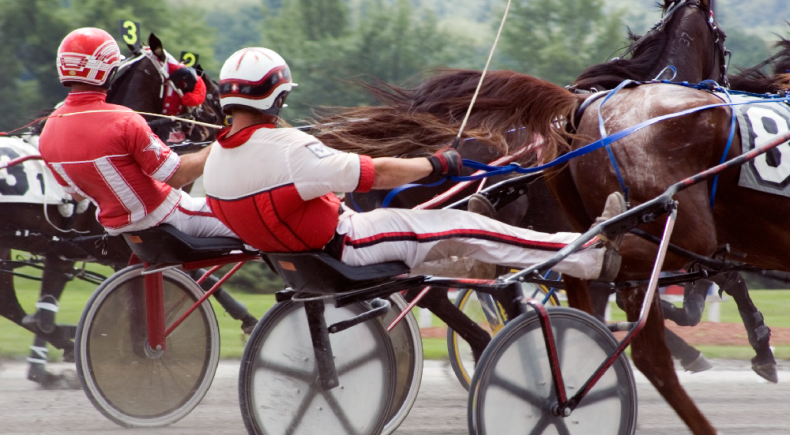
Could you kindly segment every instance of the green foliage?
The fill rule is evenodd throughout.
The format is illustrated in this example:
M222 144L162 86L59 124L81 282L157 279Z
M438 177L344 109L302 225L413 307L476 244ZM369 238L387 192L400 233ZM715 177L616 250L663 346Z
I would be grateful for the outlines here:
M0 103L3 107L4 116L0 120L0 131L20 127L34 118L37 113L43 109L50 108L66 97L67 89L61 86L57 76L56 63L57 48L65 35L78 27L99 27L119 38L119 19L129 19L140 22L144 33L143 42L151 31L156 32L169 52L177 57L183 49L199 53L204 67L211 69L217 67L213 57L214 34L206 24L204 11L189 7L172 7L157 0L74 0L67 2L60 0L0 0L0 39L3 43L0 50L3 60L0 70Z
M254 262L250 262L241 267L228 281L229 286L235 289L246 293L263 294L272 294L285 288L285 284L280 277L269 269L264 263ZM227 265L216 276L221 276L232 268L232 265Z
M746 33L738 28L727 32L727 37L725 41L726 48L732 52L731 68L730 74L736 73L738 68L747 68L759 64L770 56L768 46L764 40L757 36Z
M407 0L401 0L393 4L378 0L365 0L353 20L348 18L327 23L301 10L301 2L289 2L276 14L267 15L264 19L262 45L280 53L289 64L295 82L300 85L289 96L289 108L283 114L291 119L309 117L316 105L349 106L372 103L368 97L348 81L369 74L391 83L399 83L419 73L436 67L461 65L465 60L464 54L472 46L468 39L455 37L449 32L439 28L435 16L429 11L412 9ZM335 0L310 0L323 3L321 9L328 15L337 17L346 16L345 7ZM309 29L313 24L322 30Z
M608 15L603 13L603 4L601 0L514 0L508 22L503 32L499 65L548 80L561 85L572 83L578 74L590 65L605 62L620 48L624 46L624 26L621 21L622 12L615 11Z

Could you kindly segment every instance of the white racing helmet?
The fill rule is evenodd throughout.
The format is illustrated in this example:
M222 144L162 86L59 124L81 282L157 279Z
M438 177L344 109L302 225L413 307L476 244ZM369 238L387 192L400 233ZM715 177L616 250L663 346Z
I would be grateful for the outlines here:
M241 106L254 109L267 114L278 115L286 96L294 86L288 66L282 57L272 50L259 47L252 47L240 50L233 54L224 64L220 73L220 103L226 115L235 106Z

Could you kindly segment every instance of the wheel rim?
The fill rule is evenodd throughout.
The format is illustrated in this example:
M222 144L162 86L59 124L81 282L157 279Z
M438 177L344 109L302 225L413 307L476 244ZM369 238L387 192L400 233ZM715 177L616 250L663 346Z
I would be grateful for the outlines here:
M260 337L256 337L255 352L251 355L245 354L245 360L249 365L242 375L249 387L246 396L247 406L260 433L269 434L282 434L348 433L352 434L375 433L380 431L387 419L394 394L394 355L384 329L377 321L368 321L330 336L340 386L325 392L318 387L314 353L311 342L306 315L302 304L290 304L265 323L259 325ZM339 308L326 304L324 314L328 325L361 313L362 309L355 305Z
M571 434L631 434L635 431L636 413L636 392L630 368L624 357L619 358L613 367L608 370L568 418L554 416L551 412L556 400L544 339L537 316L532 315L529 319L503 331L503 337L498 337L484 357L473 383L473 392L470 398L470 423L477 434L492 434L528 433L536 435ZM575 394L615 347L614 338L599 325L577 313L568 313L566 309L550 309L552 325L555 335L563 378L568 396Z
M453 368L461 384L468 390L475 370L474 356L470 345L453 330L450 339L450 356L454 361ZM505 326L501 323L493 326L489 323L475 291L469 291L462 295L463 299L457 304L463 313L476 323L493 337L498 332ZM547 298L549 292L545 287L531 283L522 283L522 291L525 298L536 298L548 306L558 306L558 301L554 295ZM497 303L500 312L498 318L504 319L504 313Z
M199 402L210 386L218 363L219 337L212 309L204 306L194 312L166 338L166 350L158 351L148 347L145 315L144 280L137 269L112 282L112 289L99 294L89 308L90 322L80 336L84 338L80 351L84 368L82 375L94 404L109 417L119 423L131 426L160 426L173 423L189 413ZM178 272L165 273L163 283L166 324L171 324L185 312L199 298L201 291L194 288L196 284Z
M418 325L412 313L408 313L389 333L395 353L397 366L397 385L392 407L382 434L386 435L395 431L407 416L416 399L421 382L423 363L422 343ZM388 299L392 302L393 308L383 319L383 324L387 327L408 304L403 297L398 294L394 294Z

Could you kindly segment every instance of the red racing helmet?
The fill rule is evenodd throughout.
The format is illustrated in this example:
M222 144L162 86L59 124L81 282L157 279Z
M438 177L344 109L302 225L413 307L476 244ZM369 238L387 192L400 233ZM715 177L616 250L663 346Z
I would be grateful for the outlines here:
M99 86L108 86L115 69L119 66L122 57L118 45L112 36L105 31L97 28L80 28L69 33L60 44L57 54L57 65L59 78L62 83L67 86L71 83L76 82Z

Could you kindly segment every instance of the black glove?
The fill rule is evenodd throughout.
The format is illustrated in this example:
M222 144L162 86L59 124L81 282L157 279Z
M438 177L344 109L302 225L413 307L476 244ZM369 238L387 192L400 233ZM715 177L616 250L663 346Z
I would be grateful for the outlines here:
M433 168L431 175L450 176L456 176L460 175L463 167L462 157L460 155L455 149L445 148L438 151L428 158Z

